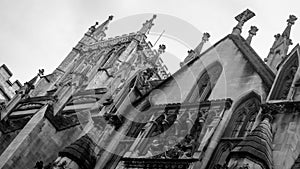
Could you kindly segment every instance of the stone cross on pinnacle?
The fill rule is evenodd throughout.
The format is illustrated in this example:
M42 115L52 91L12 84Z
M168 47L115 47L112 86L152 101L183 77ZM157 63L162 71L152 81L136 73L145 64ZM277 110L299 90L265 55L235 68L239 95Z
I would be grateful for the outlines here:
M237 26L235 27L234 28L232 34L239 35L240 35L240 34L242 31L242 27L246 21L247 21L256 15L255 14L255 13L248 9L247 9L240 14L235 17L235 18L238 22Z

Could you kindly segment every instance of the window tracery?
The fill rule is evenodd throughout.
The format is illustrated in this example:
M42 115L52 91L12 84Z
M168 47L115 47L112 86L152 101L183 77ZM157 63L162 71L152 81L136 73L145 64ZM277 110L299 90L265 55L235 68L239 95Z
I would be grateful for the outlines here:
M243 137L247 135L251 130L255 121L256 116L259 110L259 100L255 97L253 97L243 102L237 107L233 113L233 116L230 123L228 124L231 125L232 123L232 126L228 126L227 130L230 130L226 132L231 134L226 136L235 138L239 137Z
M219 167L223 167L226 162L228 156L233 147L239 143L245 136L251 132L260 108L260 103L259 96L255 94L251 93L246 97L247 98L242 100L242 101L234 110L231 118L226 129L222 139L221 140L217 148L209 165L208 169L213 169Z

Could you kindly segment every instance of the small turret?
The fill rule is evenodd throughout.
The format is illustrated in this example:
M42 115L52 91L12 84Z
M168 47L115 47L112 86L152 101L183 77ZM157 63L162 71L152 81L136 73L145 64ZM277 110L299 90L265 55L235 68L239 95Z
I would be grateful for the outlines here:
M102 23L100 26L98 22L97 22L92 26L88 29L88 30L84 35L83 37L75 47L75 49L80 51L83 46L92 44L98 42L96 41L101 41L106 36L105 32L108 28L108 26L110 22L113 18L112 14L111 16L109 16L107 20Z
M149 20L147 20L144 24L143 22L143 26L138 32L138 33L143 34L148 34L150 30L154 24L153 23L154 19L158 16L157 15L153 15L153 17Z
M297 19L298 18L293 15L290 15L288 21L287 19L288 24L284 31L281 35L279 34L277 34L273 37L275 37L275 40L266 59L264 60L266 61L268 66L276 73L280 67L280 66L287 56L289 46L292 45L292 42L290 38L290 34L292 25L294 24Z
M106 36L105 32L108 28L108 26L110 22L113 18L112 14L111 16L109 16L107 20L97 27L95 27L99 24L98 23L97 21L96 24L89 29L90 34L91 32L92 37L99 41L100 40L101 40Z

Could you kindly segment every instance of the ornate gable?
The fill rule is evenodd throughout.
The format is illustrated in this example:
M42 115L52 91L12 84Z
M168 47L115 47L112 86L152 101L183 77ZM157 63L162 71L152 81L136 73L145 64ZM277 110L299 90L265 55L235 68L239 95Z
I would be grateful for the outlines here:
M298 88L299 84L298 85L299 73L299 69L298 71L299 65L299 45L297 45L291 52L283 63L277 74L277 76L274 83L268 99L271 100L291 100L295 97L298 97L299 93L300 92Z

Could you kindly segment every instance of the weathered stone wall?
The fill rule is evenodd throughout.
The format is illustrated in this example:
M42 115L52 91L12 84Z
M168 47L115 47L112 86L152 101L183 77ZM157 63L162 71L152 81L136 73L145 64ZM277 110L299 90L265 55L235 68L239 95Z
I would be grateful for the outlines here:
M300 116L298 111L294 112L283 112L280 114L275 115L275 117L272 128L273 128L274 137L273 144L273 156L274 168L277 169L290 169L293 164L298 157L300 153Z
M81 132L79 126L57 132L50 122L46 119L43 119L28 135L22 142L19 146L16 151L12 152L13 154L3 167L3 168L7 169L26 168L33 168L36 162L42 160L46 164L53 161L57 156L59 151L64 147L75 141L79 136Z
M4 153L3 152L8 146L17 135L18 134L20 130L19 130L9 133L6 134L0 133L0 154Z

